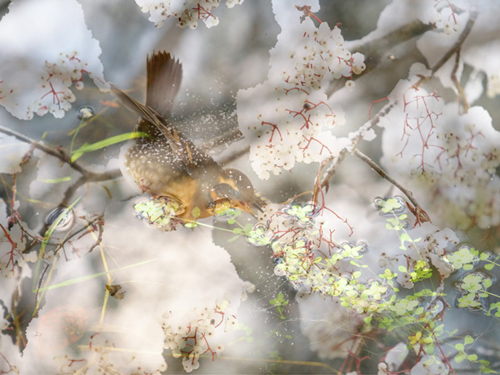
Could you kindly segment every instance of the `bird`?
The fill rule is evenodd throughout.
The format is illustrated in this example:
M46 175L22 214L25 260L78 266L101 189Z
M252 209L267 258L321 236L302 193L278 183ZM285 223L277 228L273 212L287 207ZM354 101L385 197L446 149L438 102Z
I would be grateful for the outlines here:
M163 198L174 203L176 219L186 222L215 215L227 208L239 209L254 216L261 210L266 201L256 193L250 180L243 172L233 168L225 169L210 156L195 146L193 142L180 131L181 123L174 123L172 116L172 108L181 84L183 71L182 64L166 51L159 51L147 56L146 99L144 105L134 99L110 82L111 91L126 107L140 115L134 131L144 133L145 136L134 139L125 156L125 169L142 191L149 194L155 199Z

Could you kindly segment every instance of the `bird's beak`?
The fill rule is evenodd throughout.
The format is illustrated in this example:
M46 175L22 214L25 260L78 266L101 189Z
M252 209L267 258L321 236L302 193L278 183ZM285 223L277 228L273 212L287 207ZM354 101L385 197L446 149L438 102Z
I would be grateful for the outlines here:
M262 212L263 212L263 208L262 207L257 201L253 201L252 204L252 205L257 211Z
M263 212L263 208L262 207L258 202L254 201L249 204L246 202L240 202L240 209L251 214L255 217L257 217L257 213L262 212Z

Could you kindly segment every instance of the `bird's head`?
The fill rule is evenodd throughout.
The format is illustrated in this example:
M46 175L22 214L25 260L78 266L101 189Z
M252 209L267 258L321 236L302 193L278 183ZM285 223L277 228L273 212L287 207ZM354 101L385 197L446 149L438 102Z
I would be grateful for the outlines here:
M211 188L210 193L210 197L215 205L225 204L232 208L237 208L243 211L248 212L255 216L257 211L262 211L263 200L257 196L251 182L247 176L237 169L224 169L221 174L216 185Z

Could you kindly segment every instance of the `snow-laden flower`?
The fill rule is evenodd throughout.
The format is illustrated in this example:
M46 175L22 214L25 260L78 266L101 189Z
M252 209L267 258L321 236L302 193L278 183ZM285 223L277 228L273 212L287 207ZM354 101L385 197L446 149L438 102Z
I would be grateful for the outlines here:
M428 214L442 225L465 229L475 225L485 229L500 224L500 178L495 172L500 163L500 132L494 129L489 113L483 107L471 107L466 114L458 114L455 103L445 104L436 92L428 92L420 86L418 90L411 86L419 76L427 74L416 63L412 68L409 79L400 81L389 97L396 104L389 114L381 119L380 125L386 129L383 136L383 149L384 155L381 161L391 175L407 186L410 186L414 194L422 197L421 205L429 208Z
M426 355L411 369L410 374L413 375L438 375L448 373L449 369L448 365L442 362L437 356L433 355Z
M359 74L366 68L363 55L359 53L352 53L343 46L344 40L338 27L330 28L325 21L317 27L309 17L300 23L300 13L297 9L295 14L286 22L277 16L282 30L275 47L271 50L270 63L271 67L266 81L256 87L239 91L237 99L239 128L247 139L251 141L250 159L254 170L263 179L267 179L273 174L278 175L284 170L290 172L297 162L309 163L322 161L330 157L338 156L342 150L349 147L353 142L348 138L338 138L332 134L332 129L345 123L344 112L328 98L325 91L333 80Z
M101 51L98 41L93 38L85 23L81 5L73 0L49 0L42 2L34 0L27 0L20 2L12 2L7 13L0 22L0 47L3 52L0 58L0 103L12 114L21 119L32 119L35 113L39 116L50 113L57 118L61 118L75 100L71 87L74 82L77 89L83 89L83 75L88 75L101 90L107 87L103 75L103 67L99 59Z
M195 30L198 26L198 21L202 19L208 29L219 24L219 19L213 13L220 4L221 0L172 0L168 1L156 0L136 0L137 5L139 6L142 12L150 14L149 20L154 23L156 27L162 27L165 21L169 18L177 19L177 25L181 28L188 27ZM226 0L226 6L232 9L235 5L243 3L244 0Z

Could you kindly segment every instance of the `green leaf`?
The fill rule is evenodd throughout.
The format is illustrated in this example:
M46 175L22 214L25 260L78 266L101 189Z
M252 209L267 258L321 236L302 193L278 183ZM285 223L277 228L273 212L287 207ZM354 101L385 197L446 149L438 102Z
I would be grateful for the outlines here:
M71 162L74 162L79 158L85 153L91 152L119 143L126 141L130 139L146 137L150 137L149 133L139 132L129 132L131 133L126 133L115 136L96 142L92 144L85 144L76 150L72 151Z
M484 261L488 259L489 258L489 254L487 253L481 253L480 255L480 259Z
M226 241L229 243L231 243L235 241L239 238L241 237L239 235L235 235L237 236L234 236Z
M200 217L201 213L201 211L199 207L194 207L192 211L192 215L195 219L199 217Z
M67 286L93 279L119 271L121 271L132 268L140 266L151 262L156 261L156 258L136 263L105 272L101 272L93 274L71 279L52 285L40 288L34 290L34 292L44 292L49 290Z
M49 179L37 180L37 182L40 182L50 184L55 184L57 183L71 181L71 177L70 176L66 176L64 177Z
M466 336L465 336L464 340L464 344L467 345L472 344L474 341L473 337L469 335L468 335Z
M243 232L248 235L253 229L253 225L249 223L247 223L243 228Z
M478 360L478 356L475 354L470 354L472 355L468 355L467 358L468 360L472 362L476 362Z
M486 367L482 367L480 370L482 374L485 373L483 374L497 373L497 372L491 369Z
M425 348L427 354L431 355L433 354L435 350L435 346L433 345L426 345Z
M462 352L464 351L464 345L460 343L458 343L454 346L457 351Z
M487 264L483 267L487 270L492 270L494 268L494 264L492 263L488 264Z
M458 363L460 363L466 359L466 354L462 352L458 354L455 357L455 361Z

